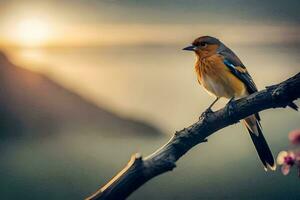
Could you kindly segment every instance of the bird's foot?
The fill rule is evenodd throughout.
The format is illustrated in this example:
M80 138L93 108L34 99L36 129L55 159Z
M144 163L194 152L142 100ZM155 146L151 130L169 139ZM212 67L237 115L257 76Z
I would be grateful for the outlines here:
M210 107L208 108L203 112L199 118L199 120L204 119L210 114L214 112L212 110Z
M230 117L234 112L236 109L236 101L235 103L234 98L233 99L232 97L226 105L227 112Z

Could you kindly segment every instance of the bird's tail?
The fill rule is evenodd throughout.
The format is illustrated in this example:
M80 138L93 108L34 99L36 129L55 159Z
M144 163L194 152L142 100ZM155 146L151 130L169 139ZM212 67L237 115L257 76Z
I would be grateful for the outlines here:
M256 114L248 117L243 120L243 122L245 125L248 131L253 142L260 159L264 165L264 169L267 171L268 168L272 170L276 170L276 164L275 164L273 156L269 147L264 137L262 132L258 114Z

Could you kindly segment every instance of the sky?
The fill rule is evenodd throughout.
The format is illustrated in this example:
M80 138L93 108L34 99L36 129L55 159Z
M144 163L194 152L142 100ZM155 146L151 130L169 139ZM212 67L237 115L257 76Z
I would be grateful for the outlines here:
M163 1L155 0L150 1L134 0L76 0L72 1L64 0L45 0L41 1L35 0L0 0L0 46L75 46L141 44L169 44L180 43L198 35L209 34L235 42L262 42L266 43L283 42L291 43L300 41L300 30L299 26L300 20L298 0L276 1L254 1L232 0L223 1L183 0Z

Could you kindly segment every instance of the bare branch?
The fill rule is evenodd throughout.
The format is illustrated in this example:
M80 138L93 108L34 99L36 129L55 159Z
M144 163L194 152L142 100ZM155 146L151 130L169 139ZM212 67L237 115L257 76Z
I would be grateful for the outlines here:
M207 142L206 138L217 131L223 128L238 122L242 119L250 115L266 109L275 108L286 107L287 105L300 97L300 73L279 84L268 87L264 90L255 93L245 98L235 101L234 109L229 112L227 107L224 108L200 118L199 121L189 127L175 133L171 139L163 146L148 157L143 158L138 154L132 156L127 166L123 169L112 179L108 183L102 187L93 195L87 198L87 200L104 200L125 199L133 192L149 180L156 176L171 170L176 166L175 162L194 146L202 142Z

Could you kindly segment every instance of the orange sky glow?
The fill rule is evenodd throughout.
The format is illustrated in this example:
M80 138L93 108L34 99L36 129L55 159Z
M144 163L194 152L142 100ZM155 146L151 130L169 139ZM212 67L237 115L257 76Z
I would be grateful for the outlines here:
M160 23L157 19L154 23L149 23L147 17L147 11L145 15L137 14L136 19L142 18L140 21L132 22L125 7L116 7L115 10L121 12L126 11L123 18L128 20L121 20L112 23L109 20L114 17L113 13L105 14L105 6L97 6L93 5L87 8L80 4L72 4L72 11L67 7L62 6L58 7L49 6L45 4L41 5L35 2L28 3L12 2L5 9L0 20L0 47L52 47L118 45L131 45L158 44L162 45L179 44L185 43L200 35L212 35L232 43L243 44L249 44L256 43L265 44L286 42L291 43L300 41L300 28L291 23L279 23L276 21L265 23L257 20L245 22L241 21L230 22L226 21L226 17L218 22L210 23L205 20L197 22L189 20L185 21L179 17L183 22L175 22L169 19L170 23L164 22L162 17ZM143 10L137 7L135 12L140 12ZM92 12L92 9L98 9L100 12ZM154 14L159 11L151 10ZM148 18L155 18L156 14ZM216 16L214 17L220 19Z

